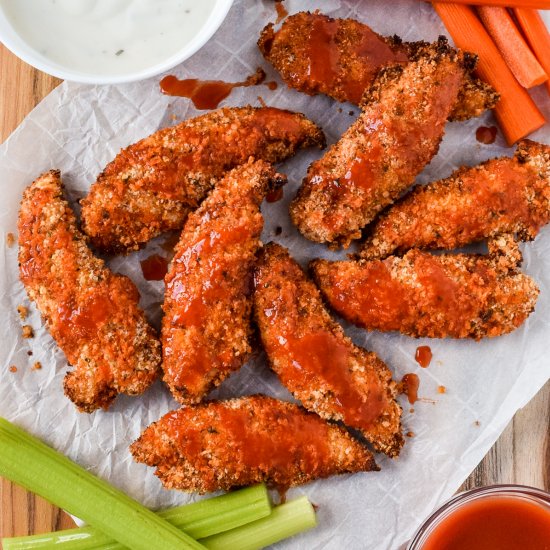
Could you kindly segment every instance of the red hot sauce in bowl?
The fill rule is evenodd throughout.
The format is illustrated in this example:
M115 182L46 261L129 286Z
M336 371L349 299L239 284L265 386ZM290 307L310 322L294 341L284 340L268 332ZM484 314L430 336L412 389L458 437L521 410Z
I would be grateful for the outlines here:
M409 546L407 550L550 550L550 494L532 488L519 486L494 486L473 490L458 496L445 505L427 520Z

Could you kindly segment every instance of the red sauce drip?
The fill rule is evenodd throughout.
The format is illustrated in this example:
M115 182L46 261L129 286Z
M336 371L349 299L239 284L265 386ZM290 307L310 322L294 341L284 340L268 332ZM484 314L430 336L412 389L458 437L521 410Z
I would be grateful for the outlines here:
M365 429L371 428L374 421L379 418L386 404L383 392L378 378L373 376L370 382L367 396L358 390L350 372L350 367L352 356L350 348L332 333L319 330L299 338L287 335L280 347L284 348L290 357L293 369L286 370L284 383L289 387L300 388L305 381L318 379L326 382L334 394L334 400L339 406L345 422L355 427ZM268 317L276 318L278 312L269 311Z
M438 386L438 393L441 394L445 394L446 392L446 387L442 385Z
M149 281L153 280L156 281L163 280L168 270L168 260L164 257L157 254L154 254L145 259L140 262L142 272L144 279Z
M18 369L17 368L16 366L11 366L10 365L9 370L12 373L16 373Z
M266 87L267 86L269 90L273 91L277 89L278 87L278 86L277 82L273 81L270 81L266 83Z
M229 96L233 89L239 87L247 87L261 84L265 79L265 72L259 67L256 72L248 77L242 82L231 83L222 81L211 81L195 79L187 79L181 80L173 75L169 75L163 78L160 82L160 87L162 92L167 95L185 97L191 99L195 107L200 110L214 109L218 107L219 103Z
M415 359L419 365L423 368L427 368L429 366L432 359L432 352L430 346L420 346L416 348Z
M418 391L420 383L419 377L415 373L410 373L403 376L402 382L403 391L407 396L408 400L410 404L414 404L418 399Z
M476 129L476 140L483 144L491 144L495 142L496 137L497 133L497 129L495 126L489 127L482 126Z
M282 0L276 0L275 5L275 7L277 15L276 24L280 23L280 22L288 16L288 12L284 6L282 2L284 1Z
M550 508L518 497L502 496L488 496L466 504L448 515L434 530L421 547L424 550L542 550L550 548Z
M282 199L283 197L283 189L284 188L280 187L276 189L267 193L266 197L266 201L269 203L273 203L278 201Z

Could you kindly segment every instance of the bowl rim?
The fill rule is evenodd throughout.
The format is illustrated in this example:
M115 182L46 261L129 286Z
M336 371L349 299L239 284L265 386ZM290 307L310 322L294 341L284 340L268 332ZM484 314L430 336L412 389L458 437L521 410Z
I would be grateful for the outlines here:
M495 484L470 489L456 494L436 508L421 524L410 539L409 543L405 546L405 550L422 550L423 543L426 542L426 537L430 535L432 530L446 517L460 507L476 499L493 496L503 496L528 498L537 503L550 507L550 493L542 489L530 486L515 484Z
M190 41L174 54L166 59L147 68L121 75L107 75L99 73L82 72L71 69L49 60L36 52L12 26L0 3L0 42L14 54L28 64L41 71L60 79L78 83L102 85L107 84L117 84L134 82L156 76L172 68L186 60L194 54L208 42L220 27L229 12L234 0L216 0L212 10L207 19ZM10 36L9 32L2 32L2 25L14 35Z

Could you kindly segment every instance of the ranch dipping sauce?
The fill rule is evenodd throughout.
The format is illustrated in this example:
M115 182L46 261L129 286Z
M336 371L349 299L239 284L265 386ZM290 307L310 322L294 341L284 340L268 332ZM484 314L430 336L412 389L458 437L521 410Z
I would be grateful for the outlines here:
M217 0L0 0L0 7L17 33L42 56L66 68L85 73L99 73L109 75L121 75L146 69L171 57L193 39L206 22Z

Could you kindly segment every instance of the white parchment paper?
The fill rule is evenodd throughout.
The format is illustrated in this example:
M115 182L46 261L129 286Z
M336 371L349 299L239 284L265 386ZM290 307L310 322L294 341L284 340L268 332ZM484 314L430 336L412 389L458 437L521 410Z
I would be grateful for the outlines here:
M16 219L22 191L38 175L51 168L60 168L72 203L83 196L104 165L114 157L118 150L162 127L199 114L187 99L162 96L156 78L139 83L117 86L90 86L65 83L49 95L0 148L0 392L0 413L144 503L156 509L197 498L163 489L150 468L133 463L127 447L147 425L178 405L159 382L140 398L119 397L109 411L82 415L62 393L62 380L67 370L67 361L45 330L34 306L27 322L35 328L35 338L24 341L16 306L29 303L18 277L17 246L7 247L7 232L16 233ZM538 281L541 291L535 312L522 327L510 335L486 341L417 340L394 334L369 333L346 325L347 333L359 344L378 353L389 365L397 380L410 371L419 374L421 400L415 404L413 414L404 399L403 431L413 433L397 461L378 456L381 472L335 477L289 491L289 499L304 493L318 506L319 528L277 546L281 548L326 549L395 549L408 540L419 523L457 488L479 462L518 409L527 403L550 376L550 228L544 229L535 242L524 245L524 270ZM235 90L224 105L259 104L259 94L270 105L301 111L321 125L332 143L354 119L358 108L322 97L310 97L288 89L262 58L255 45L260 29L276 17L272 0L237 0L220 30L200 52L172 72L179 76L239 81L261 65L280 85L274 93L264 86ZM286 0L290 12L321 7L324 12L337 17L358 17L382 34L400 34L406 40L433 40L445 30L429 5L422 2L330 0L322 2ZM489 113L480 119L450 124L438 155L419 177L420 183L443 177L462 164L474 164L491 157L513 154L500 135L494 145L481 145L475 141L475 129L495 122ZM338 258L323 247L306 242L291 225L286 208L309 164L320 152L307 151L281 166L290 178L282 202L266 204L264 241L275 240L290 248L294 256L303 263L316 256ZM289 398L260 355L223 384L214 394L223 397L259 392ZM108 260L114 270L130 275L142 293L142 303L153 322L158 324L164 283L144 281L138 262L159 249L160 238L141 252ZM413 359L417 345L430 344L434 358L429 369L420 369ZM550 104L543 89L533 92L548 117ZM532 137L550 144L550 129L548 125ZM42 370L32 370L34 361L42 362ZM447 388L445 395L437 392L439 384ZM18 372L8 371L13 364Z

